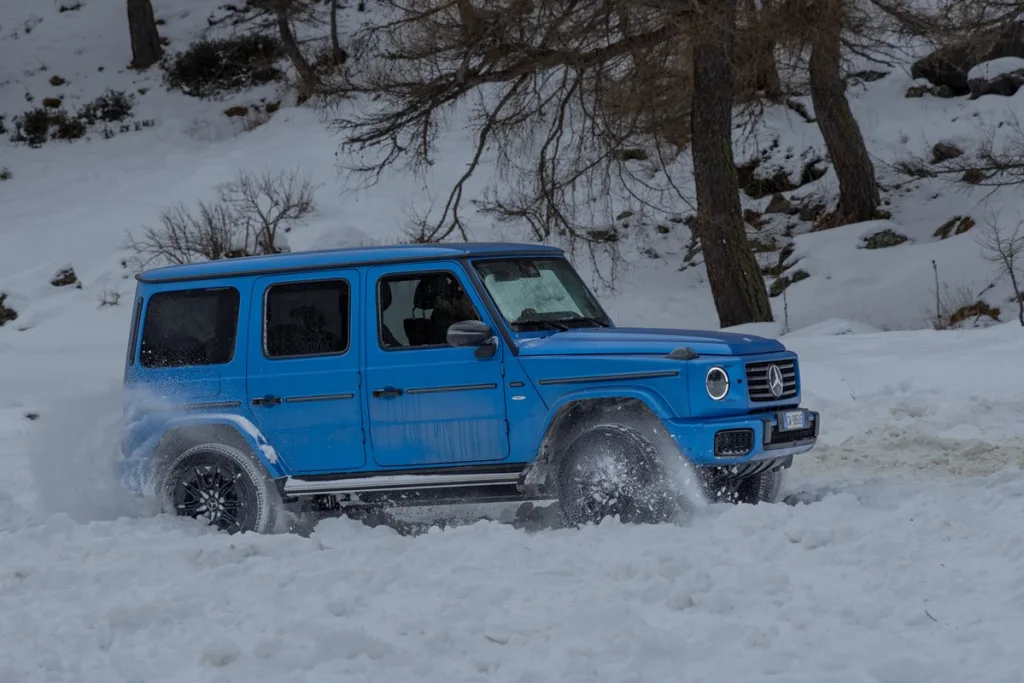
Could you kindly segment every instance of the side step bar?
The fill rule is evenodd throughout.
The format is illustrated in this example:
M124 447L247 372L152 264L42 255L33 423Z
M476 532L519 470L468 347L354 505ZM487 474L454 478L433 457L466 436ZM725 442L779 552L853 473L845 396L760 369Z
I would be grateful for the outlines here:
M284 493L289 496L297 496L335 494L353 494L373 492L381 492L507 485L515 485L521 476L521 472L409 474L382 475L354 478L320 479L314 480L289 477L285 480Z

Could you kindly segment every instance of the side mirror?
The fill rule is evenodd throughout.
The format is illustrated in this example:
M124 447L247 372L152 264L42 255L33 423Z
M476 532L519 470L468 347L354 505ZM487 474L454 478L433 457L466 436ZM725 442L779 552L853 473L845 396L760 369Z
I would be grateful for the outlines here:
M447 331L447 340L449 345L453 347L463 347L476 346L475 357L479 359L491 358L496 354L497 346L493 330L484 322L476 320L470 320L452 324Z
M446 336L448 344L453 347L481 346L493 338L494 333L486 323L478 320L469 320L455 323L448 327Z

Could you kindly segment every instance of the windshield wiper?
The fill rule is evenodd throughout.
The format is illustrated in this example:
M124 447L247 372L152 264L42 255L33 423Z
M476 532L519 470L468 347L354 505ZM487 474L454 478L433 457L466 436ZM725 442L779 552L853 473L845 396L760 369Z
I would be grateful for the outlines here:
M521 319L514 322L515 325L534 324L541 325L545 325L551 328L561 331L567 331L569 327L557 320L534 318L529 318L527 319Z
M564 323L580 320L589 322L597 326L605 328L610 327L608 323L602 320L588 316L577 315L577 316L562 318L557 319L557 322Z

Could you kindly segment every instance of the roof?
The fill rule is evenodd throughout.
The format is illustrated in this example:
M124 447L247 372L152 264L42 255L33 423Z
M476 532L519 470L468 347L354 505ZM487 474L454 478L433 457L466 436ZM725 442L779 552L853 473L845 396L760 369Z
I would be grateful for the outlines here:
M162 267L144 271L135 278L146 283L161 283L243 276L255 276L275 273L312 271L346 267L429 261L469 257L513 255L530 256L560 256L564 251L556 247L534 244L467 242L463 243L396 245L374 246L288 253L238 258Z

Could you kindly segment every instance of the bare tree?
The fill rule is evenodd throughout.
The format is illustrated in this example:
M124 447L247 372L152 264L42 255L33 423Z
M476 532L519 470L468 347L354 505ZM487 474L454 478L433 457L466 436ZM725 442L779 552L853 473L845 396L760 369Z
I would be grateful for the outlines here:
M281 233L290 231L295 225L315 209L315 188L311 180L295 171L284 173L263 172L258 174L243 171L236 179L221 186L219 193L222 202L230 208L236 222L247 227L253 236L256 253L273 253L278 250Z
M984 258L997 266L1000 276L1005 275L1009 277L1018 307L1018 317L1021 325L1024 326L1024 294L1019 283L1024 274L1020 269L1021 261L1024 261L1024 219L1019 219L1012 229L1001 222L996 216L987 221L984 228L978 233L976 240L982 251Z
M734 162L732 144L733 72L733 49L736 18L736 0L715 0L703 8L703 20L693 38L694 90L702 95L694 98L692 116L692 151L697 199L696 232L701 241L709 279L721 326L726 327L748 322L772 321L772 312L760 268L749 245L738 199L739 185Z
M163 53L154 13L150 0L127 0L127 12L133 57L131 65L137 69L146 69L159 61Z
M839 182L840 195L837 210L827 218L826 225L830 227L873 219L881 201L875 170L859 125L853 115L846 94L846 82L843 76L844 53L853 52L868 57L889 47L873 36L883 30L883 19L872 19L876 14L885 17L884 13L872 12L866 3L855 0L784 0L774 7L776 13L768 27L790 48L800 54L810 52L806 64L814 113Z
M181 203L161 211L159 228L145 227L140 238L129 237L128 247L134 251L142 267L154 262L178 264L260 254L278 253L281 249L281 233L289 231L314 210L315 189L310 180L295 172L275 173L265 171L259 174L243 171L233 180L216 186L217 200L212 202L200 201L195 213Z
M411 238L421 242L468 236L464 189L488 152L497 160L498 179L475 205L479 212L498 219L526 223L535 240L557 239L588 248L591 254L610 254L614 266L618 236L612 225L614 197L625 195L642 210L656 211L688 201L671 178L670 164L690 137L691 84L695 76L691 3L680 0L598 0L594 2L508 0L477 5L470 0L384 0L386 19L365 29L354 43L361 66L351 88L372 97L370 110L335 120L335 128L344 134L352 172L374 183L386 167L401 163L421 172L432 165L435 140L448 112L458 103L470 104L473 139L469 163L436 214L419 217ZM731 48L734 14L728 12L714 39L705 39L706 64L702 69L704 86L716 91L719 75L730 79L724 95L700 93L711 101L693 132L702 138L711 125L710 144L695 169L707 201L721 202L701 208L706 261L724 324L770 319L764 285L747 245L731 153ZM667 179L661 185L650 180L652 167ZM726 178L733 190L715 189L716 179ZM717 2L699 9L718 15Z
M871 220L881 202L874 169L859 126L851 111L845 92L846 85L841 73L842 53L842 36L847 0L821 0L813 3L816 10L810 17L814 26L809 65L811 96L818 122L839 181L840 193L839 203L832 222L835 225Z
M251 6L271 16L280 36L282 45L298 76L300 97L309 97L321 88L321 80L317 72L306 57L298 43L292 27L293 22L315 22L315 0L248 0Z

